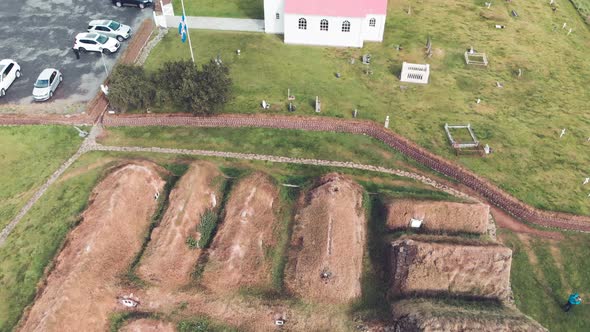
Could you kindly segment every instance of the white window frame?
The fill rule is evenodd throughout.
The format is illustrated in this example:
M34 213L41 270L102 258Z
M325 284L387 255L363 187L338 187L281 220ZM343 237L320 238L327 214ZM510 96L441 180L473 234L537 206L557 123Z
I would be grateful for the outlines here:
M320 22L320 31L329 31L329 23L327 19L322 19Z
M299 18L298 23L298 28L301 30L307 30L307 20L304 18Z

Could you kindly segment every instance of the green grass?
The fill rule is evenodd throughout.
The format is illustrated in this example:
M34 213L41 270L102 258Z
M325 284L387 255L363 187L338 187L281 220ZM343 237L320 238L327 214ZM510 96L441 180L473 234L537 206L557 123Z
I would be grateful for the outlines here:
M4 227L18 212L19 210L50 175L67 159L74 154L81 142L76 130L70 127L56 126L21 126L17 127L0 127L0 184L0 228Z
M217 227L218 221L218 216L214 211L208 210L201 216L201 220L199 225L198 230L201 236L199 239L197 244L199 248L207 248L211 242L215 233Z
M106 145L181 148L188 149L198 149L263 154L301 158L321 159L356 162L394 168L405 168L407 163L420 167L381 142L365 136L323 132L308 132L296 130L215 128L194 128L180 127L168 128L146 127L116 127L108 129L107 135L100 142Z
M571 2L576 8L584 20L588 23L590 23L590 0L570 0Z
M29 305L34 298L38 283L43 274L45 269L58 252L68 231L79 221L78 216L86 206L90 192L94 185L101 175L101 169L94 169L78 176L53 185L16 227L0 250L0 331L9 331L15 326L25 306ZM75 163L73 168L84 166L96 160L94 156Z
M178 332L233 332L238 330L222 323L212 321L212 320L206 317L198 317L193 319L180 321L177 325Z
M566 239L557 243L553 241L538 239L531 241L531 249L526 249L525 245L512 233L502 230L501 233L507 245L513 249L513 261L511 275L512 287L517 307L523 312L536 320L551 331L588 331L590 324L590 307L587 303L590 298L590 294L587 283L590 277L590 263L587 258L590 253L590 234L574 234L566 235ZM563 312L561 308L571 292L580 292L585 304L576 306L568 313ZM558 258L554 257L549 246L555 246L560 254Z
M185 11L187 16L203 16L218 17L241 18L245 18L264 19L264 13L263 0L184 0ZM183 15L182 10L181 0L172 0L175 15L179 16Z
M580 185L590 160L587 138L590 134L590 119L586 111L590 95L585 78L590 76L590 68L587 64L587 43L590 33L571 2L560 2L560 9L554 14L546 2L500 2L485 10L483 0L471 1L450 0L445 7L433 0L412 3L412 15L405 14L408 0L392 0L383 43L366 43L364 49L329 48L285 45L280 36L251 33L240 33L209 31L191 31L197 63L204 63L218 54L231 67L234 99L224 107L224 113L259 113L286 114L286 96L288 87L296 97L297 114L314 115L313 100L320 95L323 107L321 115L351 118L352 109L358 108L360 117L381 122L390 114L392 129L440 155L457 160L465 166L486 177L517 197L539 208L564 211L588 215L587 192ZM491 146L495 152L487 158L457 157L450 148L442 126L446 123L471 123L480 141ZM158 68L164 61L190 57L189 52L174 34L168 34L152 52L146 64L149 71ZM422 63L427 62L431 65L431 82L426 86L411 85L403 92L397 78L403 61ZM463 52L472 45L476 50L487 53L490 63L488 68L471 67L464 64ZM359 59L363 53L372 53L372 76L365 75ZM428 34L432 37L434 56L428 59L424 58L424 45ZM263 98L273 105L270 111L261 111L259 104ZM564 21L575 30L569 37L561 27ZM561 128L567 128L566 137L558 139ZM510 12L513 8L521 15L512 19ZM507 29L495 29L493 24L505 24ZM520 79L515 74L520 67L525 72ZM496 80L505 84L503 89L495 87ZM400 44L404 47L400 53L393 47ZM240 57L234 53L238 47L242 51ZM340 79L335 78L335 71L343 74ZM477 98L483 99L481 105L474 104ZM356 64L350 64L350 58L357 58Z

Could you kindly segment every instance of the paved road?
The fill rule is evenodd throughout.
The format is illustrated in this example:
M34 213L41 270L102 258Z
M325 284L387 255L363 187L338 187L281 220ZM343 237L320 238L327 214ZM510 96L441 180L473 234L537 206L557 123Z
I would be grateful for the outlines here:
M137 28L143 19L153 14L151 9L140 10L136 8L118 8L112 5L110 0L0 0L0 30L3 34L0 38L0 59L10 58L18 62L22 69L23 76L15 81L8 91L6 96L0 99L0 104L13 103L32 103L31 93L34 81L43 68L54 67L63 72L64 80L53 99L66 99L73 102L83 102L92 99L98 90L100 84L106 76L103 64L98 53L82 54L81 60L77 60L71 49L76 34L85 31L89 20L107 18L131 25L133 31ZM107 68L111 69L122 49L117 54L105 57Z

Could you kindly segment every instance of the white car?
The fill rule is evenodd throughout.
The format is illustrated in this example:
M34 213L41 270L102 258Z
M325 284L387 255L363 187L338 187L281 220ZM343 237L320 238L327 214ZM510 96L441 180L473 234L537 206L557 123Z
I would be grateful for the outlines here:
M101 52L105 54L108 54L116 52L120 46L119 42L113 38L101 34L95 33L79 33L75 38L75 42L73 48L82 52L90 51L95 52Z
M5 96L7 88L8 89L17 77L18 78L21 76L20 67L16 62L10 59L4 59L0 61L0 96Z
M129 38L131 30L130 26L122 24L118 22L111 20L94 20L89 23L87 28L88 32L93 33L97 33L102 34L109 37L116 38L120 42L121 42Z
M48 68L43 70L34 84L34 88L32 93L35 101L44 101L49 99L53 97L54 92L63 79L62 74L56 69L52 68Z

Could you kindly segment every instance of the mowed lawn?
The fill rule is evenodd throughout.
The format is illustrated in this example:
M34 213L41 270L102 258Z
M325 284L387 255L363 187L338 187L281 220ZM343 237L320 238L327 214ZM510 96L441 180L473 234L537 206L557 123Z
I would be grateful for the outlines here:
M187 16L203 16L218 17L243 18L264 19L264 8L263 4L264 0L184 0L185 11ZM182 9L181 0L172 0L175 15L180 16L183 14Z
M499 235L503 242L513 250L513 259L511 275L512 287L517 307L523 312L536 320L551 331L588 331L590 326L590 291L587 284L590 279L590 262L587 258L590 253L589 241L590 236L586 234L566 234L565 240L559 241L531 237L502 230ZM563 312L561 308L566 302L569 294L577 291L583 299L582 305L575 306L569 313Z
M82 140L74 128L62 126L20 126L18 127L0 127L0 184L0 227L4 227L17 214L19 210L50 175L66 160L75 153Z
M287 88L295 95L296 115L317 115L313 110L315 97L319 96L322 103L322 115L351 118L354 108L359 109L359 117L382 122L390 114L392 129L440 155L454 159L478 173L483 175L519 198L539 208L590 215L589 189L582 186L590 159L590 117L587 112L590 95L587 85L590 69L587 62L590 43L590 33L571 3L564 0L555 14L546 2L497 2L488 10L482 1L448 0L443 7L438 0L418 1L390 0L384 43L366 43L364 49L315 47L284 45L282 36L253 33L240 33L192 30L191 36L197 62L203 63L218 55L230 66L234 83L233 98L223 112L287 114ZM471 123L479 139L493 148L493 154L486 158L456 157L449 146L443 127L445 123L458 124ZM145 66L154 71L165 61L190 58L189 51L172 30L153 51ZM425 86L400 83L397 77L403 61L431 64L431 81ZM490 65L486 68L466 66L463 53L471 46L487 54ZM427 36L432 36L433 58L425 58L424 49ZM366 53L372 54L369 76L359 58ZM270 112L261 110L259 104L264 99L272 105ZM565 21L573 30L570 36L562 26ZM520 16L513 19L510 11L515 10ZM505 29L494 29L495 24L506 25ZM559 134L564 127L567 133L559 140ZM411 2L411 15L405 13ZM518 69L522 70L522 77L517 77ZM401 45L402 51L396 51L396 45ZM500 81L504 88L495 87Z

